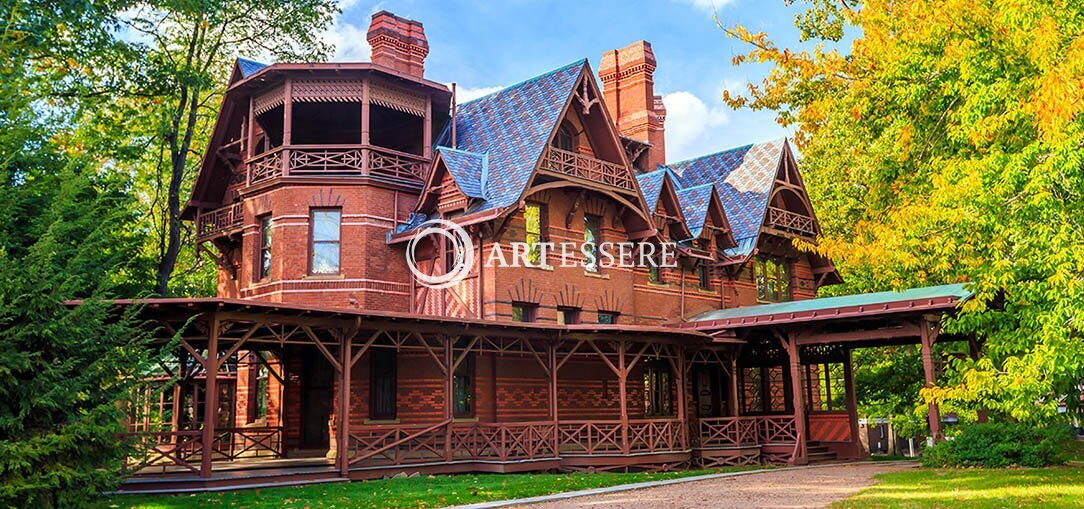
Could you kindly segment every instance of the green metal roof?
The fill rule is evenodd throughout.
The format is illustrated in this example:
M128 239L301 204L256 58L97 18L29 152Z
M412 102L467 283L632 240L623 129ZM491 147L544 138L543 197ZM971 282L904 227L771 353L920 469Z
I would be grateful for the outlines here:
M693 317L690 321L706 321L725 320L774 315L805 314L844 308L865 307L882 307L886 304L934 299L954 298L956 302L963 301L973 294L964 288L964 284L945 285L914 288L901 291L890 291L811 299L787 302L757 305L709 311Z

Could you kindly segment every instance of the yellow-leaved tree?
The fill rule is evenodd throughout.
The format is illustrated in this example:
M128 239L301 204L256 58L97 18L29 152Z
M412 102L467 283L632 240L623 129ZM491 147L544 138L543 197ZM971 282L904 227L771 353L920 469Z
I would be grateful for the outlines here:
M1079 406L1084 362L1084 140L1084 2L1066 0L808 0L797 18L805 49L777 48L766 34L725 26L727 33L751 44L749 53L735 58L735 63L766 62L774 66L768 77L742 94L727 94L731 106L775 110L781 122L796 129L804 176L826 235L818 248L837 261L846 279L842 292L864 291L966 281L976 295L947 326L949 332L978 335L985 341L980 361L956 361L938 386L922 394L967 419L982 407L1019 420L1038 421L1056 415L1059 401Z

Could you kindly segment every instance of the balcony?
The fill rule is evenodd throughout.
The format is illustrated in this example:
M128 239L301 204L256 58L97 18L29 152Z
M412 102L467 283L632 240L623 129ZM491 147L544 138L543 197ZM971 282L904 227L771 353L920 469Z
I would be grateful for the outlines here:
M217 209L198 215L196 221L196 242L201 242L238 231L243 227L243 207L241 203L233 203Z
M815 237L817 234L814 221L811 217L795 213L782 209L774 207L769 207L767 223L779 229L792 232L804 236Z
M283 177L344 177L373 176L408 180L420 183L424 178L430 160L420 156L369 145L322 145L316 146L295 145L278 147L246 160L247 185L251 186Z
M635 188L630 171L622 165L605 161L585 155L550 146L544 151L541 167L544 170L574 177L627 191L635 192Z

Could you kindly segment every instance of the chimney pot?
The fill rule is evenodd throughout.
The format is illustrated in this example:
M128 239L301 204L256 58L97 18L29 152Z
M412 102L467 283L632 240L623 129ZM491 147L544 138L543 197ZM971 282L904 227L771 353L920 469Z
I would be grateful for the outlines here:
M371 59L373 63L385 66L419 78L424 75L424 62L429 50L422 23L395 15L387 11L374 13L367 34L367 40L371 47Z

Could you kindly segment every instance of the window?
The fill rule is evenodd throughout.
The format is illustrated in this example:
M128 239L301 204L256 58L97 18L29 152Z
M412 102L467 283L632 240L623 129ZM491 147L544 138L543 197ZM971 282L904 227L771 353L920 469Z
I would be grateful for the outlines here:
M512 320L518 322L531 322L535 321L537 306L538 305L526 303L512 303Z
M559 128L554 140L553 145L557 148L569 151L574 151L574 138L571 130L567 124L563 124Z
M270 214L259 218L260 236L259 261L258 272L258 280L270 278L271 258L272 226L272 220Z
M598 323L600 324L611 325L616 324L618 319L619 313L614 312L602 311L598 311Z
M267 366L261 361L256 353L250 353L247 358L248 374L248 397L247 422L251 423L267 417L268 409L269 372ZM268 358L266 352L262 358Z
M664 361L655 361L645 366L644 375L645 414L652 417L672 415L671 378L669 368Z
M600 240L599 231L600 217L588 214L584 216L584 245L587 247L585 252L589 252L593 255L587 261L585 268L588 272L598 273L600 270L598 256L598 244Z
M458 418L469 418L474 416L474 378L475 370L474 355L468 353L466 358L457 366L453 374L453 417Z
M791 290L789 270L785 261L777 258L761 257L755 261L754 275L757 288L757 296L759 300L775 302L784 301L789 301L791 297Z
M557 320L558 324L565 325L577 324L580 323L580 308L564 307L558 307L557 312Z
M707 290L711 290L710 271L708 265L702 262L697 266L697 270L700 289Z
M394 349L374 348L370 350L370 367L371 381L370 404L370 418L376 420L392 420L396 418L397 356Z
M658 266L654 264L648 264L648 281L652 283L661 283L660 270Z
M546 210L543 204L532 203L527 203L524 210L525 229L526 235L525 241L529 247L528 256L529 263L535 266L546 263L541 258L541 243L545 240L544 233L545 214Z
M311 274L340 274L340 268L341 209L313 209L311 213Z

